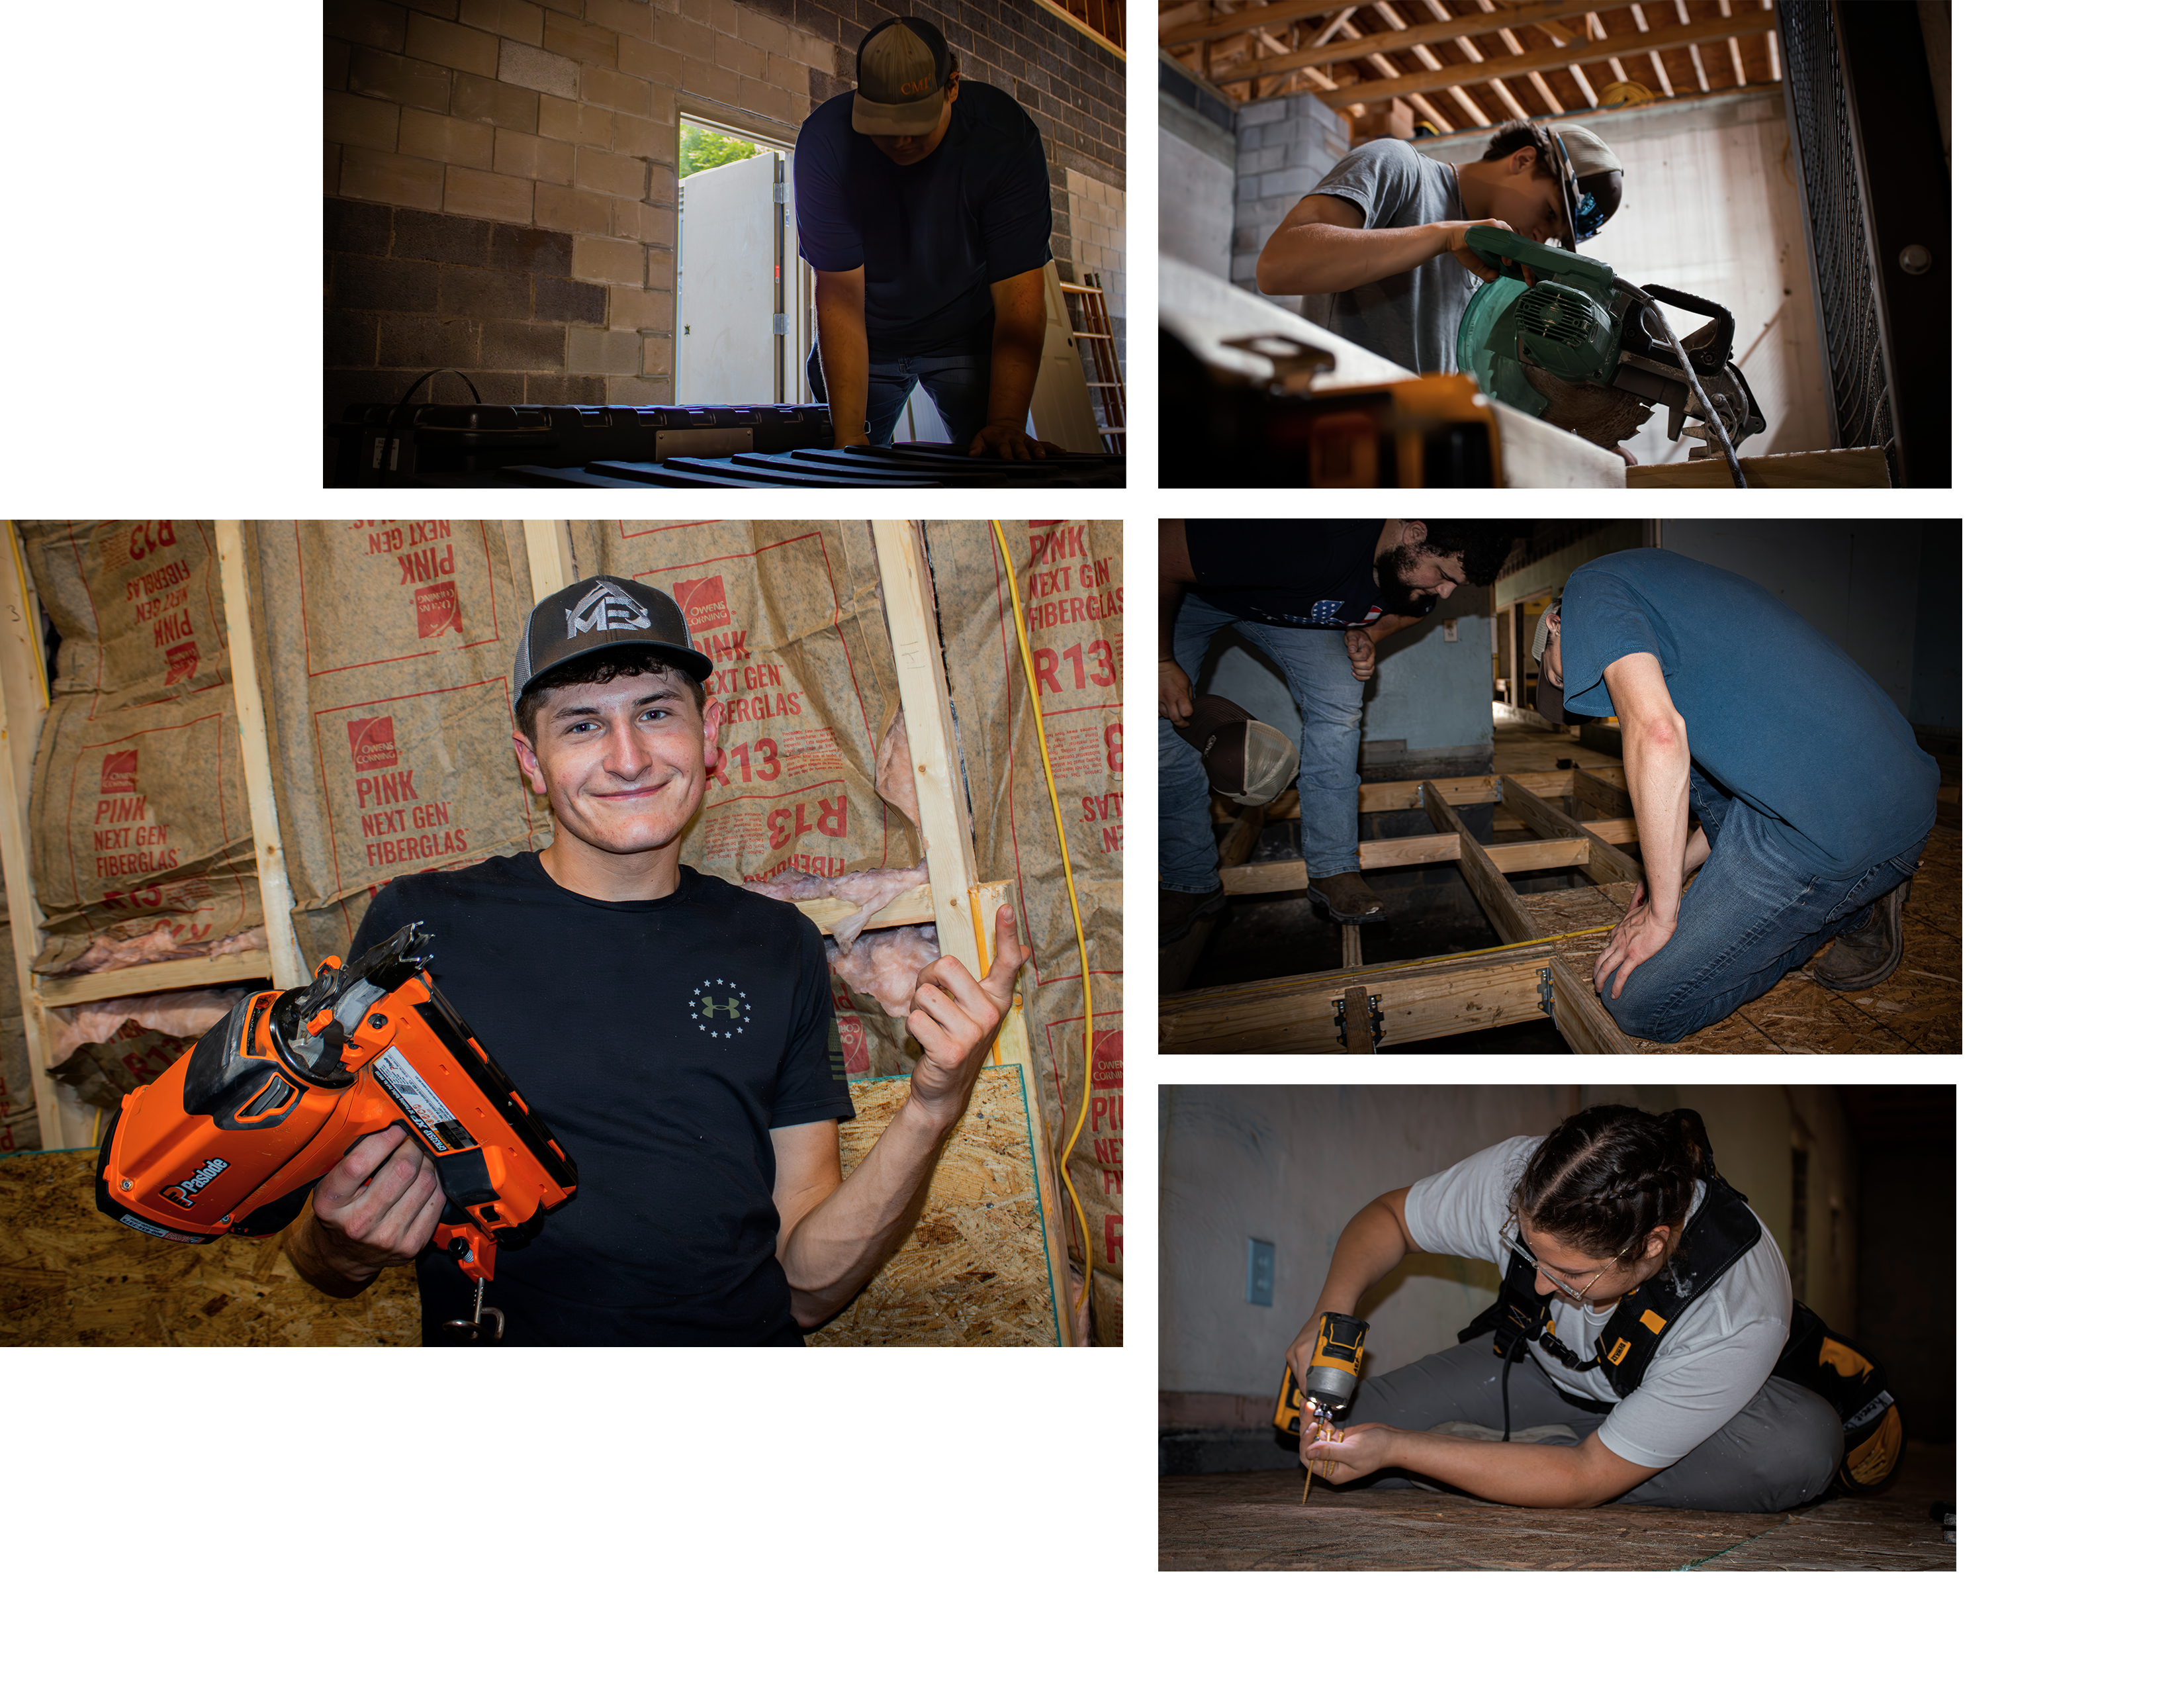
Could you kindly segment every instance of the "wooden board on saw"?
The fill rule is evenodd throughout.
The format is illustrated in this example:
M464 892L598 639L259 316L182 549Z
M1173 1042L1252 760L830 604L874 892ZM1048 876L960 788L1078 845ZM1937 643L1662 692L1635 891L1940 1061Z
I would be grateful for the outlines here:
M1225 1474L1161 1479L1160 1568L1163 1570L1674 1570L1685 1568L1758 1537L1783 1522L1785 1515L1714 1513L1633 1507L1563 1511L1497 1506L1457 1495L1412 1489L1363 1489L1341 1493L1315 1484L1310 1504L1301 1504L1301 1470Z
M281 1251L279 1238L233 1239L202 1245L163 1242L132 1231L98 1212L92 1199L93 1149L12 1156L0 1160L0 1340L15 1345L404 1345L419 1342L419 1316L413 1268L387 1270L368 1290L346 1301L325 1297L300 1281Z
M1827 990L1800 969L1719 1022L1672 1045L1626 1038L1630 1053L1962 1053L1961 833L1938 827L1930 837L1905 907L1905 955L1895 974L1874 990L1847 995ZM1609 885L1524 896L1519 900L1535 929L1549 933L1573 932L1619 919L1632 888ZM1556 947L1557 1023L1564 1008L1591 980L1594 961L1607 943L1608 933L1563 939Z
M1754 457L1739 457L1749 487L1885 487L1892 485L1885 451L1877 448L1858 448ZM1630 487L1733 487L1725 460L1715 458L1627 467L1626 485Z
M848 1309L806 1339L813 1345L1053 1345L1060 1340L1051 1297L1039 1201L1067 1198L1036 1188L1020 1070L1011 1065L982 1071L963 1121L956 1127L934 1172L923 1211L911 1237ZM852 1084L857 1117L841 1129L842 1167L845 1176L861 1162L906 1098L910 1080L902 1077Z

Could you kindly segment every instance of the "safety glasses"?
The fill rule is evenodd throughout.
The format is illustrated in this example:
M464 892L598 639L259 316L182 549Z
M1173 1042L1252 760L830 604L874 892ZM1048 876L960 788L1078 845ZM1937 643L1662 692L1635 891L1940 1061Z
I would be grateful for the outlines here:
M1500 1232L1500 1239L1513 1255L1574 1300L1582 1301L1592 1286L1609 1268L1605 1265L1581 1286L1573 1285L1554 1272L1544 1267L1522 1241L1515 1217L1512 1216L1504 1224Z

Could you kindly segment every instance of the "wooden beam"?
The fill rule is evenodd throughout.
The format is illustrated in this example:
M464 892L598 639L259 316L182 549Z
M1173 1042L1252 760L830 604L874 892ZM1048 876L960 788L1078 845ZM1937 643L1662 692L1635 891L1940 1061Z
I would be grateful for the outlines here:
M1179 24L1159 34L1159 46L1170 51L1178 45L1243 34L1254 28L1329 13L1340 8L1326 0L1273 0L1273 3L1240 8L1227 13L1210 14L1204 19Z
M576 578L573 552L566 522L547 520L524 520L521 525L525 540L527 565L534 605L563 587L573 583Z
M1635 818L1630 817L1586 821L1581 823L1586 833L1610 844L1625 845L1636 842ZM1535 836L1531 829L1505 809L1495 810L1495 844L1517 843L1525 837Z
M1571 771L1571 794L1608 816L1628 816L1635 813L1624 785L1619 782L1612 783L1598 772L1580 768Z
M1582 866L1588 877L1598 883L1623 879L1635 882L1641 878L1636 862L1618 848L1605 842L1578 822L1557 809L1514 780L1504 782L1503 803L1537 833L1543 837L1585 840L1589 851Z
M39 1121L41 1146L46 1150L82 1145L66 1143L58 1089L48 1073L50 1045L32 967L41 947L42 911L33 885L29 840L29 772L47 698L42 624L22 557L15 522L7 522L10 555L0 582L0 867L4 869L12 942L33 1099Z
M1503 873L1582 866L1588 857L1591 840L1555 838L1484 847L1485 854ZM1362 842L1360 845L1360 867L1364 870L1457 860L1461 853L1455 837L1434 836ZM1223 887L1229 894L1256 894L1305 889L1307 882L1306 866L1300 861L1249 864L1222 871Z
M220 956L164 961L85 974L54 978L39 977L35 983L36 999L42 1007L50 1008L168 989L218 987L275 977L276 957L268 950L250 950Z
M281 837L276 789L270 757L265 711L256 666L242 523L238 521L217 521L214 528L244 777L255 849L255 862L272 982L283 991L304 984L312 974L296 937L292 918L293 903Z
M1493 14L1468 14L1417 26L1390 30L1317 47L1300 50L1253 66L1269 74L1377 53L1393 53L1439 42L1494 34L1544 20L1582 14L1588 8L1566 0L1546 0L1542 3Z
M1243 810L1235 822L1221 840L1218 850L1218 863L1223 867L1240 866L1249 861L1262 833L1268 811L1268 805L1259 805Z
M1362 928L1357 922L1339 922L1341 943L1341 966L1346 970L1352 970L1362 967Z
M1454 830L1461 848L1459 870L1491 926L1504 943L1528 943L1540 937L1523 908L1522 904L1495 861L1490 859L1489 847L1481 846L1460 826Z
M1221 987L1172 995L1160 1002L1160 1051L1339 1053L1334 1006L1354 986L1381 999L1382 1048L1546 1017L1539 994L1539 972L1552 962L1552 946L1542 944L1291 977L1242 987Z
M1557 957L1551 964L1553 1019L1557 1030L1575 1053L1635 1055L1636 1049L1616 1024L1594 989L1588 956Z
M1368 992L1362 985L1352 985L1344 992L1343 1035L1345 1052L1355 1055L1370 1055L1374 1052L1371 1030L1371 1005Z
M1638 47L1635 37L1612 37L1607 41L1543 50L1518 56L1490 58L1481 63L1380 81L1362 81L1320 96L1331 105L1386 103L1396 97L1418 92L1433 92L1496 81L1507 77L1607 59L1613 50L1625 45ZM1774 24L1772 12L1742 13L1676 28L1652 31L1642 39L1651 50L1772 31Z

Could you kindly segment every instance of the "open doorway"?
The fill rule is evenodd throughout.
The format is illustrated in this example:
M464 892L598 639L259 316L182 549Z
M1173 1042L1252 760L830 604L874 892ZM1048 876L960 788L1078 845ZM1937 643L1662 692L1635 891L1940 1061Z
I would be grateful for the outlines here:
M797 256L788 151L780 143L686 117L680 121L675 397L679 404L741 404L811 402L802 354L811 341L811 271Z

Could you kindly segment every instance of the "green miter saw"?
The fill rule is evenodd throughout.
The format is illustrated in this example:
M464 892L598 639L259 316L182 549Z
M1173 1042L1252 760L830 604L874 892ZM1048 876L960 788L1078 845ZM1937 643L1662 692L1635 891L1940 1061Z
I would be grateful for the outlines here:
M1686 415L1699 422L1703 436L1725 458L1736 486L1746 484L1733 448L1767 426L1743 374L1729 359L1735 330L1731 313L1713 303L1663 287L1638 287L1600 261L1490 227L1473 227L1466 237L1469 249L1499 263L1504 274L1474 292L1459 325L1457 365L1490 398L1611 445L1577 417L1590 409L1579 389L1613 388L1632 397L1624 406L1625 432L1607 428L1613 438L1627 437L1652 404L1668 405L1669 438L1682 437ZM1706 316L1710 321L1685 343L1672 335L1657 300ZM1537 281L1527 286L1519 268L1531 270Z

